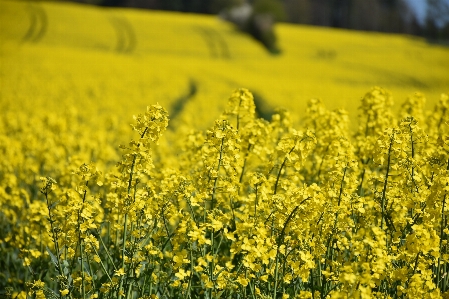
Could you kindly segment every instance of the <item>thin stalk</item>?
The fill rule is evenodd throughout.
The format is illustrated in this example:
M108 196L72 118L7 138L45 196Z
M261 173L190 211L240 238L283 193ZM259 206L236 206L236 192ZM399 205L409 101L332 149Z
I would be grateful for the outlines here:
M116 269L117 271L117 269L109 252L109 251L106 246L102 238L101 237L100 233L98 231L99 237L99 239L105 249L105 251L115 271ZM98 253L97 254L98 256Z
M84 191L82 202L82 206L80 210L78 212L78 234L79 246L81 262L81 267L82 287L82 295L83 299L87 298L86 297L85 286L84 263L83 242L83 241L81 237L81 232L80 225L81 227L81 222L83 222L81 215L83 210L87 192L88 181L86 181L86 185L85 183L86 188Z
M164 213L164 207L162 210L162 217L164 225L167 235L168 241L164 244L163 249L164 249L166 244L170 243L171 248L173 249L173 244L171 242L171 237L172 237L174 233L170 233L167 223Z
M192 285L192 281L194 270L193 266L194 262L193 257L193 250L192 245L193 244L189 243L190 259L190 270L191 272L188 287L187 289L187 293L189 296L190 297Z
M111 234L110 223L108 220L107 225L107 238L106 240L108 244L111 244ZM101 235L99 232L99 239L100 239L103 246L108 254L109 256L108 249L105 245L101 237ZM106 259L106 267L109 269L108 261ZM101 230L98 231L101 232ZM109 257L110 259L110 256Z
M243 297L246 298L248 297L246 295L247 291L247 287L243 287ZM247 275L248 270L246 268L245 273L245 278L246 280L248 276Z
M273 193L274 195L277 194L277 189L279 181L283 167L284 167L287 160L287 157L285 157L283 161L283 163L282 163L277 176L276 182L274 188L274 193ZM292 153L296 146L296 143L289 152L288 155L290 155Z
M282 276L280 277L285 277L286 273L286 265L288 257L292 251L289 251L285 256L282 266ZM282 285L282 291L284 294L285 290L285 282L283 278L281 283ZM289 242L287 242L286 247L287 250L289 246L290 245Z
M255 195L254 212L254 220L253 225L255 228L256 222L257 211L258 199L258 185L255 186L255 191L256 195Z
M125 212L125 217L123 229L124 230L123 234L122 243L122 261L121 265L124 271L125 267L125 260L126 244L127 234L128 216L128 212ZM134 168L136 163L137 157L136 153L135 155L134 153L133 161L131 166L129 178L128 183L127 194L129 195L131 191L134 172ZM120 280L118 299L121 299L122 296L121 293L123 289L123 275ZM148 127L146 127L142 133L139 139L143 139L148 129ZM140 148L140 143L136 146Z
M51 206L48 199L48 192L47 192L45 193L44 194L46 199L49 217L49 221L51 226L53 240L55 245L55 248L57 260L58 266L57 264L59 274L62 276L65 276L62 270L60 258L60 254L58 238L54 225L53 225L55 221L52 216L51 210Z
M444 229L445 217L444 213L446 201L447 194L446 192L443 198L441 213L440 232L440 240L439 244L440 256L438 259L437 272L437 286L439 286L440 282L441 257L442 253L442 248ZM449 171L449 159L448 161L447 168L446 170ZM448 186L448 184L445 185Z
M410 280L410 279L416 272L418 264L419 258L421 254L421 251L419 251L416 256L414 265L412 274L407 280L406 284L407 288L408 288ZM437 285L438 287L438 283L437 281Z
M394 131L393 134L390 139L390 143L388 153L388 157L387 168L385 177L384 184L382 192L381 205L382 212L381 217L381 229L383 229L385 214L385 206L386 196L386 192L388 181L390 168L391 160L391 153L394 140L394 133L395 135Z
M72 260L70 264L70 268L69 272L71 273L74 271L72 271L75 265L76 259L77 261L77 257L79 246L79 239L77 239L75 247L75 252L72 258Z
M288 217L286 221L279 237L276 255L275 262L275 276L273 295L273 299L276 299L277 291L278 280L279 264L278 262L279 258L280 248L284 241L284 237L285 231L294 214L295 214L298 209L300 205L297 205L293 210ZM306 198L303 202L307 200Z
M314 174L311 180L311 183L315 182L315 179L316 177L319 182L319 179L321 172L323 164L325 160L324 157L327 153L330 147L331 143L329 143L324 151L322 160L321 161L317 171L316 174Z
M153 289L153 284L152 273L147 276L150 278L149 294L152 295ZM153 257L152 257L150 262L153 262Z
M409 126L410 134L411 152L411 156L413 160L415 155L414 143L415 143L413 139L413 131L410 123ZM418 193L418 188L415 181L414 176L414 172L415 168L413 164L412 163L411 176L413 184L417 190L416 190ZM413 193L413 190L412 191Z
M237 121L236 127L237 131L239 130L240 122L240 109L242 102L242 96L240 96L240 99L238 109L239 107L238 111L237 116L236 122Z
M213 284L213 287L210 291L210 298L212 298L212 295L215 291L215 283L213 275L214 267L214 261L215 257L214 250L214 229L212 229L211 234L211 242L210 251L212 254L212 260L210 263L210 279Z
M438 125L438 130L440 130L441 126L442 125L445 118L445 113L446 115L447 108L444 107L443 110L443 112Z
M84 258L83 247L83 243L81 239L81 232L79 232L79 240L80 238L79 247L80 251L81 265L82 283L82 297L85 299L85 283L84 266Z
M122 251L122 258L121 267L124 271L125 267L125 257L126 247L127 229L128 215L129 214L125 213L124 230L122 241L123 242ZM119 299L122 297L121 294L121 293L123 289L123 275L120 280L120 285L118 291L119 292L118 297Z
M446 292L447 288L448 279L447 270L447 263L445 263L443 267L444 268L443 271L446 275L442 279L442 284L441 289L442 293Z
M364 192L363 191L363 183L366 171L366 170L365 166L363 169L361 181L359 185L358 191L358 195L361 196L363 196ZM371 117L368 113L368 117L365 126L365 138L368 137L369 129L369 124ZM362 160L361 159L362 165L364 165L368 163L370 159L367 159L366 163ZM360 148L359 148L357 154L356 152L357 156L360 152Z
M186 200L189 206L191 213L193 219L196 225L199 226L199 224L197 220L194 212L193 207L192 205L189 197L186 197Z
M135 250L134 246L132 249L131 258L131 266L128 268L127 277L133 278L134 276L134 271L135 269L134 264L133 257L135 253L134 248ZM131 282L128 284L128 288L126 298L130 298L129 296L132 289L133 282L131 278Z
M221 166L223 157L223 153L224 139L226 138L222 138L221 141L220 147L220 151L217 168L217 176L214 180L214 184L212 192L211 203L211 212L214 208L214 207L216 199L216 192L218 184L218 176ZM214 251L214 229L212 229L211 234L211 242L210 251L212 254L212 260L210 264L210 279L213 283L213 287L210 291L210 296L212 299L212 293L215 292L215 281L213 280L214 260L215 256ZM238 128L238 117L237 119L237 130ZM223 126L223 132L225 128Z
M320 259L317 259L318 267L318 276L319 280L318 287L321 289L320 293L322 297L324 293L325 294L327 282L325 276L323 279L322 274L322 267ZM322 298L324 298L323 296Z
M92 283L93 289L97 289L95 281L95 279L92 269L91 262L89 256L89 255L90 254L86 253L87 262L90 274L92 281Z
M347 166L346 168L345 166L343 176L341 181L339 193L338 203L338 207L339 207L341 203L341 199L342 195L344 182L347 170Z
M132 280L128 286L127 295L126 293L126 298L133 298L131 297L130 296L131 293L133 282Z
M333 261L333 247L335 240L333 237L333 233L336 233L337 226L339 213L338 210L335 214L335 218L332 230L332 234L329 236L326 247L326 255L327 259ZM338 202L337 206L340 207L344 184L344 182L347 170L347 167L345 167L344 170L340 185L339 195ZM326 261L324 267L326 267L327 263ZM321 280L321 274L319 277L320 277Z
M112 280L106 269L106 268L102 260L100 258L100 264L104 272L108 278L111 283L112 283ZM97 249L93 246L93 248L96 254L97 255L99 256Z
M250 279L249 284L251 293L251 297L254 299L256 299L255 292L254 294L253 288L256 287L251 284L251 280Z
M311 287L312 299L315 299L314 281L313 278L313 271L314 270L310 269L310 275Z
M361 198L364 194L363 189L363 184L365 176L366 170L366 169L364 166L362 173L360 183L358 189L358 194Z
M118 245L119 239L119 232L117 227L115 230L115 247L113 248L119 248L119 243ZM119 213L117 220L118 225L121 221L120 217L121 215Z
M220 148L220 152L217 169L217 176L214 180L213 192L212 195L211 206L211 210L215 209L214 208L215 201L216 197L216 191L218 184L218 176L220 169L222 161L223 156L223 152L224 138L222 138Z
M247 159L249 155L249 153L251 149L251 144L249 144L245 157L243 167L242 165L242 169L239 181L240 185L242 183L245 170L247 162Z
M367 137L369 132L369 125L368 127L371 117L371 116L369 113L368 116L365 128L365 137Z
M230 206L233 218L232 221L232 230L235 231L236 227L236 218L233 205L232 196L229 197L230 201Z

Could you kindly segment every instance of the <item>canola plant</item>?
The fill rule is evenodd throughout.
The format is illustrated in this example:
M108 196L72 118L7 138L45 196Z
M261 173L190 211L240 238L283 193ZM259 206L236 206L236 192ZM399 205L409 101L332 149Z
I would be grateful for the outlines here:
M29 121L22 122L7 118L2 119L1 207L3 284L11 298L365 298L444 298L448 290L447 202L449 161L448 95L443 93L433 112L423 110L425 97L418 93L406 99L398 116L391 111L391 94L377 87L366 93L361 102L360 126L354 133L350 132L348 114L343 110L327 110L320 100L309 100L305 122L300 128L293 128L289 112L284 109L277 110L270 121L257 118L252 94L247 89L238 89L231 96L224 112L207 131L165 132L170 123L167 111L160 104L149 106L144 114L136 115L128 133L130 141L118 147L109 146L107 137L98 139L96 130L79 125L73 112L57 117L39 114Z

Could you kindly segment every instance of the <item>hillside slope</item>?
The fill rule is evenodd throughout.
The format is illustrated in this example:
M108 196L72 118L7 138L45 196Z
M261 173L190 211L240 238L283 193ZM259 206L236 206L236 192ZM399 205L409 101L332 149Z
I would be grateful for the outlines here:
M0 0L0 102L2 107L14 110L40 106L53 112L74 105L89 115L104 114L128 118L150 104L158 102L167 107L174 120L180 119L201 127L207 126L218 115L231 91L238 87L245 87L256 93L259 103L263 103L263 113L269 114L275 106L284 106L296 115L301 115L309 98L320 97L331 108L343 107L355 116L359 98L373 86L378 85L391 91L397 104L416 91L424 92L431 106L449 87L449 49L427 43L423 40L399 35L390 35L280 24L276 28L282 53L277 56L270 56L257 42L215 17L175 13L121 9L100 8L69 3L6 1Z

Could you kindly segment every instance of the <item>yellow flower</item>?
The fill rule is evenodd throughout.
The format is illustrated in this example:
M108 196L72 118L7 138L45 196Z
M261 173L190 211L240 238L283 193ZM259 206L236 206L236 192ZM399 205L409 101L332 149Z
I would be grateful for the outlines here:
M36 298L37 299L46 299L46 297L43 291L44 290L39 290L35 292Z
M115 275L117 276L121 276L125 275L125 272L123 268L119 268L121 269L115 271Z
M23 260L23 266L24 266L26 267L31 265L31 260L27 257L26 256Z
M65 290L60 290L60 292L62 296L66 296L69 292L69 290L67 289L63 289Z
M245 287L248 285L249 281L249 280L242 275L240 275L237 279L236 281L240 284Z
M190 270L186 271L183 269L181 267L177 273L175 273L175 276L179 278L179 280L182 280L187 277L191 275L189 274L192 272L188 271Z

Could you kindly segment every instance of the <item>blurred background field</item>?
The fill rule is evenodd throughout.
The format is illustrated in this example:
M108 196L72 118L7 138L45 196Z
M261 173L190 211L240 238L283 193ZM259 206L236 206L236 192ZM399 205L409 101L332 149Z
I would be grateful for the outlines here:
M343 108L356 117L360 98L373 86L381 86L392 93L397 107L408 96L417 91L423 92L427 98L427 108L431 107L449 87L449 48L428 42L422 38L405 35L380 33L279 23L275 27L280 53L276 55L269 54L257 41L216 16L201 15L162 11L145 11L133 9L97 7L73 3L49 2L8 1L0 0L0 107L3 111L31 113L41 111L56 113L75 108L86 120L105 119L129 123L130 116L143 111L146 106L158 102L169 110L173 126L181 122L201 128L207 128L223 109L228 96L235 88L245 87L254 93L260 114L268 118L275 107L281 106L290 110L296 121L304 115L307 100L320 97L329 108Z

